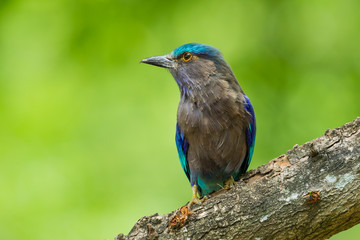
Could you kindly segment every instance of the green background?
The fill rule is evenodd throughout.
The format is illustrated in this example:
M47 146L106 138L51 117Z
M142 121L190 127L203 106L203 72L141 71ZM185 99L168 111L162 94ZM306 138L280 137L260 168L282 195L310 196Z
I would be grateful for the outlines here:
M190 42L202 42L219 48L233 69L241 85L253 103L256 113L258 129L254 156L250 168L254 168L284 153L296 144L300 144L320 136L329 128L334 128L352 120L359 115L360 69L360 0L281 1L250 0L234 1L177 1L83 0L43 1L0 0L0 239L22 239L33 240L56 239L111 239L120 232L127 233L140 216L169 212L186 203L191 198L191 190L179 162L174 140L177 108L179 93L175 82L166 70L138 63L142 58L168 53L178 46ZM358 239L360 225L338 235L331 239Z

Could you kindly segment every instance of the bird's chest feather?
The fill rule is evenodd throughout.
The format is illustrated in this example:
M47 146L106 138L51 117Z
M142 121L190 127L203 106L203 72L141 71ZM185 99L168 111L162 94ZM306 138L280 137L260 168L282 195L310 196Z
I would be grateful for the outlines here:
M189 144L188 159L189 164L192 171L200 172L205 177L205 175L217 178L221 178L230 174L235 170L239 168L246 151L245 136L245 126L247 126L247 114L241 101L242 93L229 93L218 96L212 96L210 91L208 91L209 102L193 101L195 100L190 98L181 99L178 109L178 124Z
M228 127L229 123L229 117L231 117L224 112L226 111L220 111L217 108L217 112L214 111L216 107L211 105L204 107L199 106L198 102L187 101L183 101L179 106L178 111L178 122L180 127L184 133L189 139L192 135L202 134L200 135L207 135L219 131Z
M224 130L241 127L246 120L246 112L242 104L243 100L242 94L232 90L220 90L213 86L211 89L198 94L196 96L182 97L179 104L177 116L179 125L185 135L189 138L193 135L207 135L211 134L212 135L221 134Z

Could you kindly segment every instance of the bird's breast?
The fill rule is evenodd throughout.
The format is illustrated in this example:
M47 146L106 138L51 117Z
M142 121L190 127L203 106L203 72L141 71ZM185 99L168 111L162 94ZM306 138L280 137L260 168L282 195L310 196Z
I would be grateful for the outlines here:
M242 114L240 110L241 106L235 102L231 104L227 101L223 101L219 100L211 103L205 103L188 100L182 100L179 105L177 114L178 122L184 134L188 136L192 134L213 134L216 132L221 132L226 129L232 128L237 125L241 125Z
M216 104L208 106L211 108L201 108L196 104L190 101L184 101L179 105L178 112L178 124L189 144L188 161L191 171L198 172L204 181L209 181L213 178L218 179L228 178L233 172L239 169L246 152L245 133L244 123L241 119L240 115L233 113L223 106L218 106L219 100Z

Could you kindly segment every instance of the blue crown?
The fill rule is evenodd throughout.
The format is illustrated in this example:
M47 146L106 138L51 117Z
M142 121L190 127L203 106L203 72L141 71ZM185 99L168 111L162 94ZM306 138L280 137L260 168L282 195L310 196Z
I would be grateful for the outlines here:
M221 55L221 54L218 49L208 45L197 43L188 43L177 48L171 52L171 55L175 57L176 58L180 56L185 52L195 53L196 54L203 55L207 55L211 57L217 56Z

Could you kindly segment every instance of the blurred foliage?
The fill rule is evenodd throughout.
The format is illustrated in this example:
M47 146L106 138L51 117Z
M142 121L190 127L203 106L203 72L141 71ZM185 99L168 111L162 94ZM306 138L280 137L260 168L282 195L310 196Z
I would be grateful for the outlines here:
M176 83L166 70L139 64L141 58L168 53L180 45L190 42L202 42L219 48L232 67L240 83L254 105L258 127L254 157L250 168L254 168L284 153L294 145L303 143L323 134L326 129L337 127L359 116L360 68L360 2L355 0L317 1L284 0L272 1L255 0L229 1L144 1L114 0L46 1L0 0L0 7L0 220L0 239L112 239L119 232L127 233L139 217L157 212L165 213L175 209L188 201L192 195L189 184L180 166L174 141L176 114L179 95ZM360 227L355 227L331 239L357 239Z

